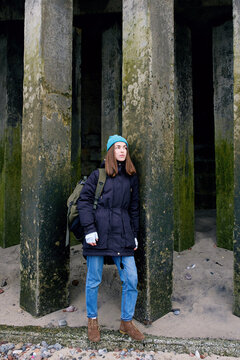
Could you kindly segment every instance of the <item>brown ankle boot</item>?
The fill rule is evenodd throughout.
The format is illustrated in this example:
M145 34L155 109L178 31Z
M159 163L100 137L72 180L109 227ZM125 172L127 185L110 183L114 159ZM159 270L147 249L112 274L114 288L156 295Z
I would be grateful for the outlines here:
M98 319L96 318L97 319L88 318L88 339L93 342L99 342L100 340L100 328L98 324Z
M144 339L146 337L143 335L144 334L140 332L132 321L125 321L121 320L120 328L120 332L123 334L128 334L132 339L137 340L139 341Z

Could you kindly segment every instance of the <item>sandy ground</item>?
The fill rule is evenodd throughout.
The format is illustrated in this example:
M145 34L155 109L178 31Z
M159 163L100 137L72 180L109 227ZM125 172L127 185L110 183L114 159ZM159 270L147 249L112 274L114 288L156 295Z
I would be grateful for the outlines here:
M174 281L173 298L173 308L180 308L180 314L175 316L172 311L148 327L138 323L139 328L145 333L159 336L189 338L188 337L235 339L240 340L240 319L232 314L233 292L233 252L223 249L217 248L215 244L216 239L215 228L215 211L209 211L208 213L199 211L196 220L196 241L194 246L190 249L180 253L174 252L174 264L173 277ZM3 287L4 293L0 294L0 324L15 325L21 326L26 325L51 326L58 326L58 320L65 319L69 327L87 326L84 290L85 284L86 262L81 255L81 244L71 248L71 271L70 304L76 307L78 311L70 312L58 311L37 319L21 309L19 305L19 246L4 249L0 248L0 282L6 278L7 285ZM110 329L119 329L121 286L115 266L104 266L103 281L99 291L99 319L101 326L105 326ZM71 285L73 280L79 280L78 286Z

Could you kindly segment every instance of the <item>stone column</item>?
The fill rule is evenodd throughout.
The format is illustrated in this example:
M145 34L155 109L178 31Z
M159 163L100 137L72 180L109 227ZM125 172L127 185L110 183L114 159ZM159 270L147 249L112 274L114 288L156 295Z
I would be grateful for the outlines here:
M41 316L64 307L68 305L69 251L69 246L65 247L66 211L66 200L70 190L71 174L71 133L72 89L72 23L73 9L72 0L25 0L25 7L24 97L22 149L22 193L21 226L21 283L20 306L35 316Z
M8 247L20 243L20 200L21 178L21 134L22 112L22 92L23 70L23 24L14 24L14 27L7 26L1 31L0 40L0 128L0 247Z
M117 22L113 27L103 32L102 39L102 99L101 132L101 138L102 160L106 152L106 144L110 135L117 134L121 134L122 130L122 91L121 87L122 67L121 28Z
M184 26L176 26L175 35L175 124L175 165L174 188L175 205L174 209L175 231L175 251L181 251L191 247L194 243L194 160L193 137L193 106L192 83L192 65L191 42L191 33L189 28Z
M214 113L215 135L215 152L216 174L216 205L217 215L216 219L217 227L217 242L218 246L232 250L233 246L233 236L234 208L233 204L234 198L233 160L233 26L231 20L222 25L213 28L213 73L214 95Z
M169 312L171 308L173 249L173 185L174 141L174 43L173 39L174 31L174 0L151 1L139 0L123 0L123 135L127 137L130 145L130 151L138 172L140 184L140 218L139 249L136 254L139 277L139 294L136 312L136 318L147 323L151 322Z
M233 91L234 99L234 238L233 242L234 260L234 296L233 313L240 317L240 0L233 0L233 43L234 65L234 87Z

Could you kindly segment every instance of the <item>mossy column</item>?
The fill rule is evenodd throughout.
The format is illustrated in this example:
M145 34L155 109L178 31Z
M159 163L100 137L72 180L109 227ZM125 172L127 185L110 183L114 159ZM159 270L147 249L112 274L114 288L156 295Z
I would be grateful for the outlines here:
M22 92L23 70L23 24L14 24L14 27L1 25L0 46L0 139L0 247L8 247L20 243L20 200L21 178L21 134L22 112Z
M122 55L121 32L121 26L116 22L115 25L104 31L102 37L102 96L101 119L101 137L102 159L106 153L106 144L110 135L117 134L121 134L122 130L122 100L121 102L122 94L121 84L122 72Z
M72 0L25 0L25 9L24 98L22 148L22 198L21 221L21 283L20 306L35 316L41 316L64 307L68 305L69 251L65 244L66 214L66 200L69 193L71 178L71 102L72 72L72 15L73 9Z
M214 95L214 114L215 136L215 153L216 175L216 208L217 214L216 218L217 228L217 246L232 250L233 246L233 236L234 208L233 204L234 196L233 161L233 26L231 20L222 25L213 28L213 73Z
M175 113L175 153L174 194L174 212L175 227L174 238L176 251L181 251L191 247L194 243L194 160L193 137L193 107L192 84L192 66L191 43L191 33L188 27L178 25L175 28Z
M233 35L234 71L234 239L233 243L234 259L234 296L233 313L240 317L240 0L233 0Z
M136 318L147 323L155 320L171 310L172 277L173 233L173 212L174 135L174 30L174 4L173 0L153 1L137 0L123 0L123 135L127 137L130 145L130 150L139 175L140 189L140 219L139 248L136 255L139 277L139 294L136 312Z

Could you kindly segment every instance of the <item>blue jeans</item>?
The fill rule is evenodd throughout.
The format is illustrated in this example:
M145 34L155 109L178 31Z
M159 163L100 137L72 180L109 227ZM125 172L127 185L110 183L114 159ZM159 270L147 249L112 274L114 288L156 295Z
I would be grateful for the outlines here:
M116 264L120 277L122 284L121 314L121 319L125 321L130 321L133 317L138 293L137 288L138 279L137 275L137 271L135 263L135 260L133 256L122 256L123 269L121 269L120 264L121 257L113 257L114 263ZM97 317L97 305L98 289L100 284L102 280L102 273L104 261L104 256L87 256L87 265L88 269L86 283L86 297L87 317L90 318Z

